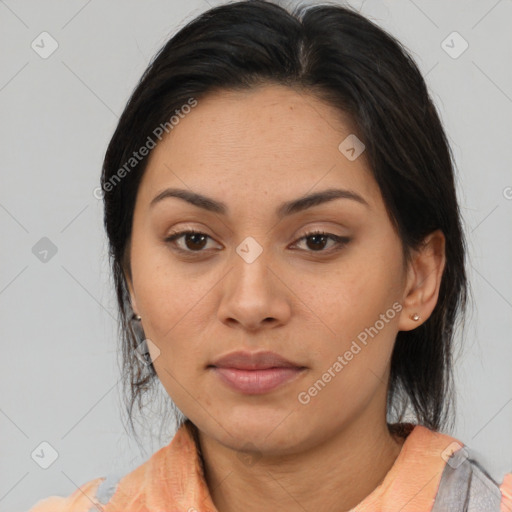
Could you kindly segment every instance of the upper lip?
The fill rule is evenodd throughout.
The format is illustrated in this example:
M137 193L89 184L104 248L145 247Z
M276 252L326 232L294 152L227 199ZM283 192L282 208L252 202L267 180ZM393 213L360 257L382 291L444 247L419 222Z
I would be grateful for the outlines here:
M293 367L302 368L302 366L292 362L273 352L267 351L260 352L234 351L215 360L210 366L229 368L233 368L243 370L256 370L280 367Z

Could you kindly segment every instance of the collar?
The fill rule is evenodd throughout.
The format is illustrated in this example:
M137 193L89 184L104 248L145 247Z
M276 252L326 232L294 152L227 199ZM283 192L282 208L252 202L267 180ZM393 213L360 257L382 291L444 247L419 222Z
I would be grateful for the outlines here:
M171 442L153 454L149 460L122 479L118 488L107 508L108 512L130 511L177 510L200 512L218 512L211 499L204 473L204 468L197 437L197 428L187 419L178 429ZM423 426L409 423L398 423L390 426L393 434L406 437L397 459L380 484L350 512L400 511L405 512L430 511L433 505L445 464L447 449L457 440L450 436L429 429Z

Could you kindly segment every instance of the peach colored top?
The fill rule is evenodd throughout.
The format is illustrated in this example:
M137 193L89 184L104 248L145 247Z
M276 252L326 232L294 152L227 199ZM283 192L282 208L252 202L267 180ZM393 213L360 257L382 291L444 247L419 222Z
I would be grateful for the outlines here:
M187 421L178 430L170 443L157 451L144 463L112 485L106 497L97 491L105 478L101 477L87 482L67 497L51 496L37 502L28 512L218 512L211 499L191 428ZM465 446L456 439L448 435L430 430L424 426L404 423L396 425L406 439L397 458L379 486L349 512L432 512L445 468L453 472L447 462L452 463L450 456ZM499 508L495 505L488 508L439 508L444 512L463 510L512 512L512 473L507 473L500 486L496 485L493 490L497 493Z

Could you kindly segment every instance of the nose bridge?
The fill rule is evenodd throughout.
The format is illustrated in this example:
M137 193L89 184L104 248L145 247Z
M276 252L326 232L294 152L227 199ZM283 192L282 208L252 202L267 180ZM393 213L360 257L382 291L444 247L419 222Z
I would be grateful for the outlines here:
M268 318L278 319L281 324L289 313L285 298L279 295L278 287L272 266L271 249L268 244L264 246L257 241L255 237L249 236L242 240L235 248L230 266L231 270L228 274L219 309L219 318L224 321L228 319L234 320L248 328L253 328Z
M262 245L255 237L247 236L238 245L235 249L235 254L233 255L234 273L234 280L236 284L236 288L244 293L250 292L251 288L259 293L263 290L259 289L268 286L269 271L268 266L271 263L269 257L271 250L268 244Z

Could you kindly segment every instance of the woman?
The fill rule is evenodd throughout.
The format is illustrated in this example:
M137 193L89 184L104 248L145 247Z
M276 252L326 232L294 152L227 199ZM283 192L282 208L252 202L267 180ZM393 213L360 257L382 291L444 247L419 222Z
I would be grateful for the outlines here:
M455 327L466 305L465 245L456 196L452 158L443 128L415 63L397 40L353 10L335 5L316 5L289 12L271 3L257 0L224 5L207 11L184 27L163 47L144 74L121 117L105 156L102 178L106 228L122 323L123 353L131 407L158 379L178 409L179 429L170 443L129 474L91 480L67 498L52 496L36 504L31 512L250 511L287 510L381 512L512 511L512 473L495 483L463 443L443 432L453 419L452 348Z

